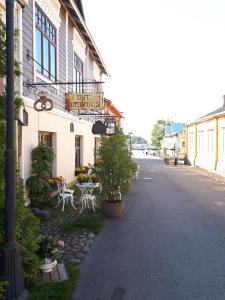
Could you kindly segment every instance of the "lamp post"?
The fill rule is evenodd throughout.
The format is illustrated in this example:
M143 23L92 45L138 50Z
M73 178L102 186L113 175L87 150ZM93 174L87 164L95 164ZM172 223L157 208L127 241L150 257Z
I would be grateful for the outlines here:
M6 0L6 71L7 69L6 78L6 123L7 121L6 130L6 159L5 192L5 243L2 249L2 253L3 259L2 263L3 267L3 278L9 282L9 284L6 289L6 300L19 299L27 299L28 294L24 287L24 280L22 268L21 253L21 246L16 241L16 162L14 142L15 136L14 104L14 0Z
M132 139L131 135L134 134L132 132L128 132L129 139L130 147L129 146L130 150L130 157L132 153Z

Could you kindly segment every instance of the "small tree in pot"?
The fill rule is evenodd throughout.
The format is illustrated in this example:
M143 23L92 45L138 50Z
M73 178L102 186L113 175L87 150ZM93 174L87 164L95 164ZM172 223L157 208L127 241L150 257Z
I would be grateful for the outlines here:
M123 133L122 128L116 128L116 134L109 137L103 136L101 140L99 151L99 159L95 167L97 175L98 174L102 188L101 196L104 201L103 205L103 209L106 215L106 216L113 217L121 216L123 210L124 204L121 199L121 195L120 191L129 180L135 171L136 169L136 165L131 159L130 154L127 148L126 143L126 137Z

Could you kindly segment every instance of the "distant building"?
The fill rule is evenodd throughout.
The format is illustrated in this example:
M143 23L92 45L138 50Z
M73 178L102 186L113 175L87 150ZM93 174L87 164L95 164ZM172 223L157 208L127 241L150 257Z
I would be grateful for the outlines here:
M165 136L161 143L162 153L170 156L173 157L177 156L179 160L180 159L184 159L185 158L186 150L186 136L185 123L171 123L170 125L166 126L165 131Z
M204 116L194 121L187 124L187 139L188 145L187 150L187 154L190 164L211 170L216 170L221 173L225 174L225 96L223 96L223 105L219 108Z

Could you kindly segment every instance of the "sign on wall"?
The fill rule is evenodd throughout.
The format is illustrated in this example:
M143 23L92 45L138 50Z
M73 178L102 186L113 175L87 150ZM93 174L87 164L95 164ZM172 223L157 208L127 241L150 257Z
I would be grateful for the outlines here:
M65 106L66 110L70 111L71 110L100 110L104 108L104 95L101 91L97 93L66 93L65 96Z

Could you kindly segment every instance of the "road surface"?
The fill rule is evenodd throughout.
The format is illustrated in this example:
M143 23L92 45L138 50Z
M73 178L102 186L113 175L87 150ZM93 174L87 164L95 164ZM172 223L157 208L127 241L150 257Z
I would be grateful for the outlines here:
M140 178L138 182L134 181L133 189L125 198L126 205L124 217L120 219L107 219L103 229L97 238L82 266L80 279L74 295L74 300L196 300L225 300L225 180L217 181L212 178L199 174L189 167L183 166L168 166L160 159L137 159L140 169Z

